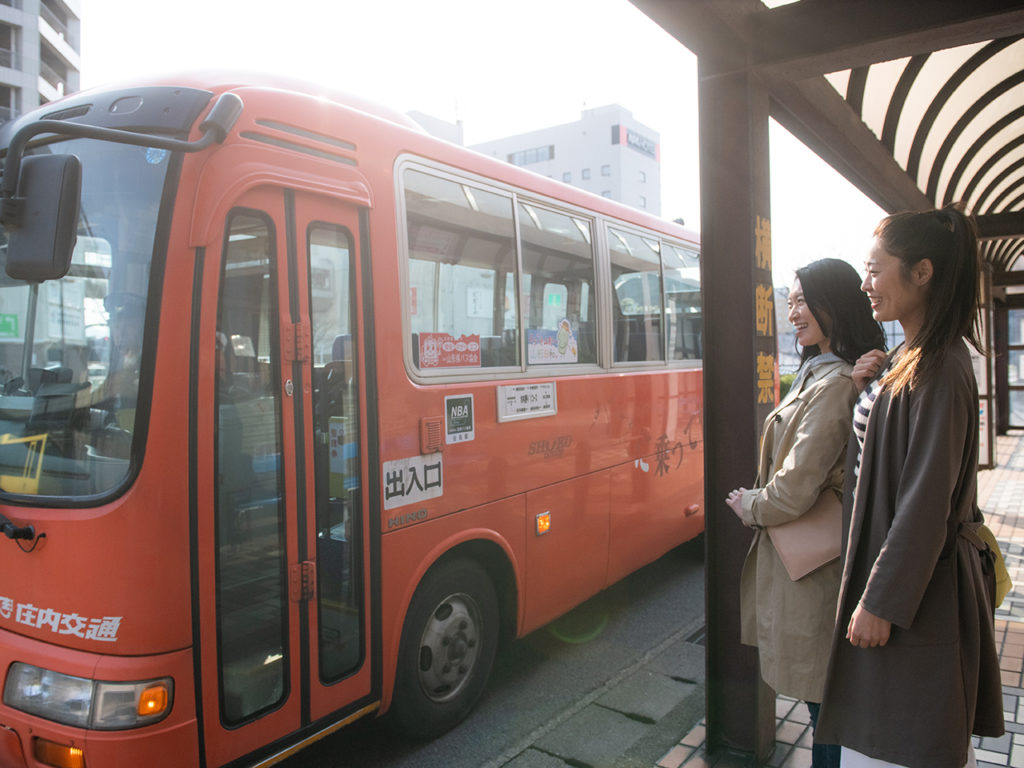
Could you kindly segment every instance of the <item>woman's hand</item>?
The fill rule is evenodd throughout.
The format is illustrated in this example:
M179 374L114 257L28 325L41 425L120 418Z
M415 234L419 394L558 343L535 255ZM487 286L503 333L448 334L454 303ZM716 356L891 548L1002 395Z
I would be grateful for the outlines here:
M867 648L886 645L891 634L891 622L875 615L866 610L858 603L852 615L846 635L851 644L856 647Z
M742 494L746 489L741 487L729 493L726 499L726 503L734 512L740 520L743 523Z
M885 361L886 357L886 353L881 350L871 350L860 357L854 365L852 373L852 378L857 388L858 392L862 392L867 385L878 373Z

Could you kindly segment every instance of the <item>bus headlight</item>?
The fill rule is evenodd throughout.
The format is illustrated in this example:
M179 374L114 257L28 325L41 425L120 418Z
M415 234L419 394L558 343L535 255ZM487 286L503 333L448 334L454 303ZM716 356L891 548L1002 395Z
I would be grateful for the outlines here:
M76 677L18 662L11 666L4 689L3 702L8 706L40 717L76 727L104 730L127 729L152 724L170 712L173 695L173 684L170 678L138 682L108 682Z

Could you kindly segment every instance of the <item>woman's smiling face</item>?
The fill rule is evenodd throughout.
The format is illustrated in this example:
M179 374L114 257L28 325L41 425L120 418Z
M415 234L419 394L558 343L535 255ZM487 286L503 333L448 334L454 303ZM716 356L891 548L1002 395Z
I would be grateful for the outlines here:
M822 330L805 299L799 277L792 284L788 300L788 319L795 329L797 341L802 347L817 346L821 354L829 351L829 339Z
M931 265L926 258L913 267L908 275L904 269L901 260L887 252L880 242L876 240L865 263L866 275L861 288L870 301L874 318L879 322L898 321L905 327L919 328L922 321L927 303L927 282L931 272ZM922 279L921 273L925 265L928 277Z

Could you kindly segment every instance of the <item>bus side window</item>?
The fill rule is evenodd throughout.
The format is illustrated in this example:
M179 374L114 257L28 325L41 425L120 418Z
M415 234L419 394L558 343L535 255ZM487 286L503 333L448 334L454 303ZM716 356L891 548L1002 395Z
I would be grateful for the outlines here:
M699 256L694 252L671 243L662 243L662 253L665 277L666 319L668 338L668 360L702 359L703 355L701 330L702 324L702 313Z
M549 210L532 203L519 203L519 225L522 245L523 291L526 307L527 362L531 365L562 363L596 363L596 348L593 293L594 283L594 260L590 224L586 220Z
M413 346L413 359L418 369L499 367L521 364L518 334L518 303L508 278L516 273L516 249L511 198L464 183L437 177L409 169L404 174L408 243L409 294L407 303Z
M662 323L663 309L660 243L633 233L609 228L608 237L614 295L613 308L613 342L615 362L657 361L666 359Z

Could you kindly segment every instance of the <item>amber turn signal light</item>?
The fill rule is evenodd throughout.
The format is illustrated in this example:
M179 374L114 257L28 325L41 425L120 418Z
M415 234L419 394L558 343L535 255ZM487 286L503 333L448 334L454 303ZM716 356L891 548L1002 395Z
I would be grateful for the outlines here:
M43 764L57 768L85 768L84 751L78 747L57 743L37 736L34 740L34 756L36 760Z
M170 698L167 686L163 684L157 684L143 690L139 697L137 708L137 712L140 717L160 716L167 708Z

